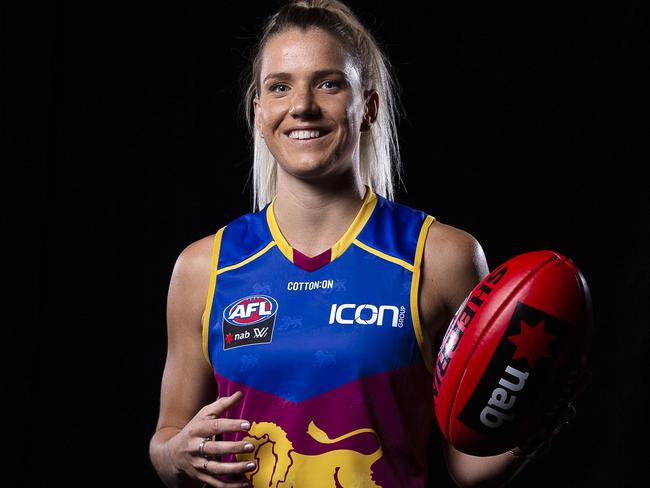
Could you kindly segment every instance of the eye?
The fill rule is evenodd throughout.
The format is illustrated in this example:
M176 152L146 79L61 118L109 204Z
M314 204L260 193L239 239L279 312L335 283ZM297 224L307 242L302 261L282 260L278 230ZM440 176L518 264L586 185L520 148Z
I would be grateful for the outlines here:
M339 88L340 86L340 85L337 81L331 80L327 80L322 83L321 86L325 86L325 88ZM328 87L324 85L329 85L327 84L332 85Z
M283 93L289 89L289 87L283 83L277 83L274 85L270 85L272 86L268 89L274 92L279 93Z

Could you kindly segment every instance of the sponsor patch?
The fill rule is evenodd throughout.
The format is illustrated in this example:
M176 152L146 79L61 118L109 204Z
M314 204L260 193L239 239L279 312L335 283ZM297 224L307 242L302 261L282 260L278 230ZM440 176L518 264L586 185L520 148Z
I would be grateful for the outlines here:
M508 436L520 428L521 412L528 411L532 403L536 401L536 394L552 373L556 358L559 356L569 325L563 321L531 306L519 301L504 334L477 387L458 417L464 423L473 429L487 436Z
M329 324L345 324L372 325L381 326L385 324L389 324L393 327L403 328L406 311L405 306L385 305L376 306L371 304L332 304L330 310Z
M267 343L271 343L278 307L277 300L267 295L254 295L239 299L232 303L224 309L222 322L223 340L223 349L225 350L237 347Z

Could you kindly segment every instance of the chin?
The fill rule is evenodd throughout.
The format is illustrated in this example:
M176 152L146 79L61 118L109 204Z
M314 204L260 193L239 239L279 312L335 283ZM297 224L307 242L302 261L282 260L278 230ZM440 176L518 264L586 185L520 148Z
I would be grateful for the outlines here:
M343 175L353 170L353 165L347 153L339 154L336 152L326 151L318 154L300 153L284 153L283 163L278 163L280 171L284 172L288 176L305 180L326 179Z
M322 161L316 161L309 159L311 160L295 161L288 164L284 164L280 165L284 172L292 176L303 179L309 179L327 176L335 171L335 165L330 162Z

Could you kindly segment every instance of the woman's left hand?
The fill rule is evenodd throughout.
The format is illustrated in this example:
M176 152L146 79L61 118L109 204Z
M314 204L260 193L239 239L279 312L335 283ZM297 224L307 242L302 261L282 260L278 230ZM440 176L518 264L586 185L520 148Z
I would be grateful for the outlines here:
M556 408L547 413L540 429L528 439L520 445L509 451L516 456L528 459L534 459L546 453L550 449L552 441L556 438L566 425L570 424L576 417L575 401L584 391L591 381L592 374L589 369L585 368L571 373L565 389L566 393Z

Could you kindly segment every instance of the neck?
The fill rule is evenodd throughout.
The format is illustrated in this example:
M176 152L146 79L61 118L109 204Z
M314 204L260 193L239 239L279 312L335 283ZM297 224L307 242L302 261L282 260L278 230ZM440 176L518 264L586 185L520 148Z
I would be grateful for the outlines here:
M310 257L315 256L332 247L346 231L356 216L361 206L366 190L352 172L325 184L321 181L315 183L293 177L283 177L279 171L276 198L274 205L275 219L283 235L291 247Z

